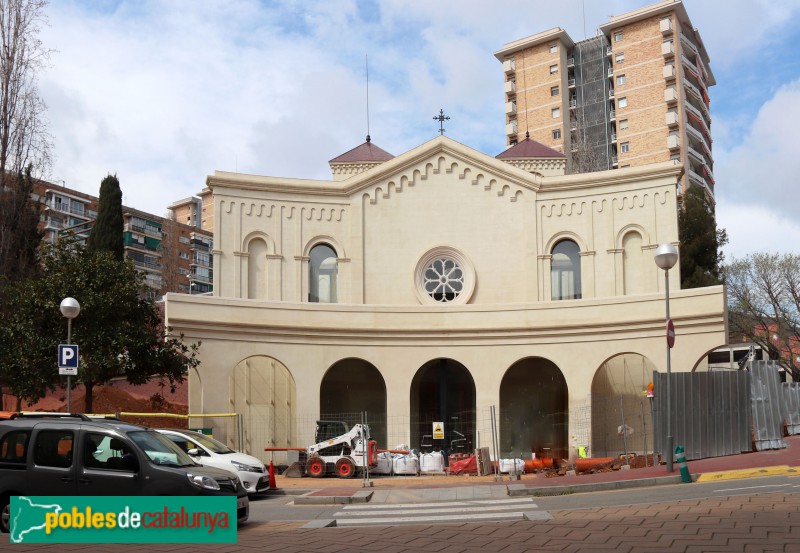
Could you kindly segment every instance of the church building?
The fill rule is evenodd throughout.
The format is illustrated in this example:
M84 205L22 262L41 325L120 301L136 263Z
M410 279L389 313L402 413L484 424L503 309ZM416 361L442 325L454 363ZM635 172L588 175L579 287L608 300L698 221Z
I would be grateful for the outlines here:
M415 450L431 444L433 423L444 425L445 436L431 445L453 452L489 446L496 429L500 455L570 457L582 446L593 456L618 455L625 433L630 451L645 449L652 414L643 393L655 370L666 371L665 275L652 258L662 243L678 244L677 192L685 167L676 161L567 176L565 156L527 137L495 158L441 135L395 157L369 141L330 161L332 180L304 180L217 171L207 179L214 206L213 296L169 294L166 299L166 323L189 342L201 340L200 366L189 375L190 413L240 413L241 428L215 431L215 436L265 460L264 447L305 447L312 442L315 420L364 412L380 449L406 443ZM670 309L677 337L672 352L672 371L707 370L706 354L726 343L726 304L723 286L681 291L678 266L669 271Z

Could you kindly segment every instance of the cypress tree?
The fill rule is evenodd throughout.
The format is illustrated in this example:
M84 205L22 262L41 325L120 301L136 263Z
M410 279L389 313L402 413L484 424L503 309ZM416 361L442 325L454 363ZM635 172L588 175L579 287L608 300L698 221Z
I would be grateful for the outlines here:
M31 175L32 168L29 164L24 173L5 176L5 187L0 186L0 277L13 281L21 280L35 276L39 269L37 253L43 234L38 227L41 203L32 200L33 182Z
M722 284L721 266L725 255L719 249L727 243L727 232L723 229L717 229L714 211L703 190L697 187L690 187L684 195L683 206L679 213L680 262L682 288L694 288Z
M100 187L98 215L95 221L87 244L89 251L108 251L112 253L115 259L122 262L124 254L123 232L122 193L116 175L109 175L103 179Z

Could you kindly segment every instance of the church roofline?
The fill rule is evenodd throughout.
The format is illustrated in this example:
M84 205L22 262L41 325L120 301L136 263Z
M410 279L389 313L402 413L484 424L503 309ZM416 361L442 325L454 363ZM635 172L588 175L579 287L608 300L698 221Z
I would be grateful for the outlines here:
M540 177L527 172L508 163L473 149L445 136L441 135L388 161L343 181L302 179L264 176L218 171L206 178L206 185L212 189L217 187L299 194L304 195L310 194L333 197L348 197L370 187L390 175L399 173L438 153L446 153L457 159L464 160L480 169L488 170L522 187L537 191L543 188L548 190L575 189L654 179L664 177L679 179L683 172L683 165L673 161L641 166L562 176Z

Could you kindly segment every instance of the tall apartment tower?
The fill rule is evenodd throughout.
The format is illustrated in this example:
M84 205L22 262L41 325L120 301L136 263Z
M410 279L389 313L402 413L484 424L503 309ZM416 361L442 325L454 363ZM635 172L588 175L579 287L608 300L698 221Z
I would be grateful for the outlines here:
M565 154L568 160L568 172L577 173L649 164L673 159L682 162L686 168L681 191L699 185L712 200L714 189L711 125L708 88L715 84L707 53L697 29L693 27L681 0L668 0L611 18L609 22L600 26L596 37L575 43L562 28L554 28L507 44L494 55L502 63L505 76L506 126L507 144L514 145L529 132L531 138Z

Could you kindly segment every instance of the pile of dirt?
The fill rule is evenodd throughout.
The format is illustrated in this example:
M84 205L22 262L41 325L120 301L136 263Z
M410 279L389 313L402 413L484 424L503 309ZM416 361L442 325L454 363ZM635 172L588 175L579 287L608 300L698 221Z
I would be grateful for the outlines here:
M135 397L124 390L110 386L100 386L93 389L93 412L98 414L137 413L149 413L188 414L188 409L187 405L174 404L160 398L143 399ZM122 415L120 418L125 421L152 427L181 428L188 428L187 419L177 418ZM84 396L82 392L78 398L73 392L71 399L71 403L73 407L73 412L82 412L84 404Z
M137 397L125 389L113 386L98 386L93 389L93 414L112 415L125 412L132 413L147 413L188 414L188 406L184 404L171 402L156 394L149 398ZM151 427L178 428L188 428L188 421L182 418L138 416L124 415L120 417L124 421ZM66 390L60 389L32 405L23 405L23 411L38 411L59 412L66 411ZM72 390L70 399L72 413L85 413L85 390L81 385Z

